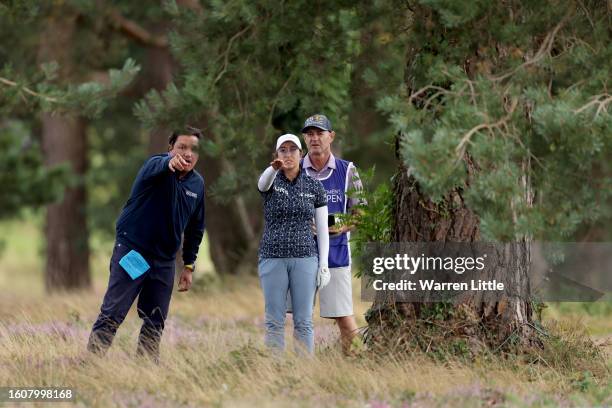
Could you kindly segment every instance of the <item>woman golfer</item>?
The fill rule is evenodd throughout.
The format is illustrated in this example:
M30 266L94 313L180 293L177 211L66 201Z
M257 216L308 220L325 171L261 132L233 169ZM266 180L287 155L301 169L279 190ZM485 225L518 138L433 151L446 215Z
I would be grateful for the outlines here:
M277 139L275 158L259 178L258 188L262 195L263 201L265 226L260 245L258 270L265 301L265 342L268 347L284 350L284 332L287 295L290 291L294 325L295 348L298 353L302 347L309 353L314 353L314 343L312 315L316 288L325 286L329 281L328 257L329 243L327 220L328 216L326 194L323 185L300 169L302 150L300 141L296 135L286 134ZM316 241L311 227L314 219L316 233Z

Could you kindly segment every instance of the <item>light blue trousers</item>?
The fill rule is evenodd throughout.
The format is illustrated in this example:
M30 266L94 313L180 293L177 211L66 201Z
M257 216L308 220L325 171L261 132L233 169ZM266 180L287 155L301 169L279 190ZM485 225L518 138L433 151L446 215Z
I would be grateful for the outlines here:
M310 353L314 353L314 339L312 318L314 299L316 288L316 277L318 266L318 257L309 257L305 258L264 258L259 260L258 271L265 300L265 342L268 347L284 350L284 335L287 295L290 291L292 304L294 327L295 348L298 353L304 349Z

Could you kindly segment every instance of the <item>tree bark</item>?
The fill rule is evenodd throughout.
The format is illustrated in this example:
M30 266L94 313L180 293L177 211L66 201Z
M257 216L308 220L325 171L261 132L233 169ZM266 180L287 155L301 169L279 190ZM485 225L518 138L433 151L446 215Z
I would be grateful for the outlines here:
M389 344L389 339L396 342L408 332L424 352L437 345L431 343L448 339L470 339L467 343L479 348L485 345L498 347L507 343L513 333L522 340L520 344L533 342L533 309L529 298L530 290L529 274L531 245L528 237L515 237L515 242L497 245L495 257L487 279L498 279L508 283L513 293L507 293L493 301L488 301L482 292L470 291L464 293L459 302L444 305L440 303L399 303L380 292L367 316L373 343ZM478 163L474 163L468 153L463 156L468 175L466 184L447 193L439 204L432 202L419 186L399 153L399 136L396 141L396 156L400 162L399 170L394 180L394 242L477 242L481 240L479 218L465 203L463 193L469 186L470 180L479 170ZM414 7L412 20L426 23L416 26L426 38L444 37L449 44L456 40L452 29L446 29L429 7L420 5ZM415 44L407 49L404 81L409 95L424 84L416 85L417 65L423 60L418 57L422 48L431 53L444 51L435 49L437 43L433 40L431 44ZM454 57L469 77L490 69L492 61L486 61L486 57L475 51L475 55L465 55L463 63L459 57ZM423 316L431 316L431 309L446 309L448 313L443 313L444 321L432 326L444 328L435 342L431 336L427 342L422 342L424 332L432 327L431 322L423 324ZM506 53L503 44L487 43L481 47L500 52L496 62L501 61ZM532 202L533 197L529 179L525 176L520 180L528 203ZM523 163L523 174L529 174L529 161ZM417 108L422 108L423 103L416 98L413 102ZM447 88L451 84L436 84ZM482 38L483 42L492 42L487 38Z
M155 89L161 92L172 82L176 66L169 48L148 47L146 51L146 55L145 59L146 63L140 80L145 84L144 88L148 90ZM171 131L167 128L159 128L153 130L150 135L148 152L151 154L158 154L167 151L168 143L168 138ZM167 28L162 31L152 30L160 36L166 36Z
M70 163L77 182L65 189L63 201L48 206L45 225L46 251L45 284L47 291L83 288L91 286L89 263L89 236L86 219L86 192L83 179L87 166L86 121L76 114L53 115L45 112L42 116L42 142L46 165L53 165L64 162ZM39 58L41 62L57 61L59 65L59 81L65 81L74 77L75 66L72 53L78 15L64 7L58 5L47 18L40 39Z
M465 342L471 353L475 354L486 348L496 348L506 345L513 334L517 336L512 345L533 344L532 306L525 294L529 293L530 243L525 239L499 246L494 259L489 259L493 266L488 275L478 277L506 282L507 287L512 287L514 293L491 301L484 292L466 291L454 304L427 302L398 302L388 292L378 292L374 302L366 317L368 323L369 343L387 350L408 351L415 346L423 352L440 349L452 350L457 341ZM415 178L408 173L408 169L402 163L394 183L394 242L480 242L479 218L466 205L463 199L463 188L458 188L448 193L440 204L433 203L421 190ZM432 310L444 310L442 320L431 325ZM476 171L467 158L469 171Z
M88 240L89 236L86 217L86 190L82 179L86 171L87 150L86 145L85 121L79 117L56 116L45 113L42 120L43 134L43 147L47 165L51 166L63 162L71 163L73 172L78 179L77 185L66 188L62 202L48 205L45 225L46 251L45 285L48 292L59 290L85 288L91 285L89 265L89 249Z
M466 205L462 195L463 189L459 188L449 192L441 204L434 203L423 193L414 177L408 174L408 169L402 164L395 179L394 188L394 242L480 242L479 218ZM487 341L492 344L502 341L513 332L524 334L530 333L533 312L531 304L524 296L529 290L530 243L525 238L516 242L501 245L495 259L496 264L487 279L502 281L513 288L515 295L502 297L499 301L491 302L484 298L484 293L475 291L466 293L454 307L463 313L453 315L471 319L481 327L488 329L491 336ZM381 312L392 308L399 311L400 315L409 320L421 318L423 310L432 305L425 303L395 303L381 295L372 306L376 312L368 323L376 325L385 323L377 319ZM466 158L468 173L476 171L475 166ZM468 331L456 333L462 335L473 334L473 328L469 325L464 327Z

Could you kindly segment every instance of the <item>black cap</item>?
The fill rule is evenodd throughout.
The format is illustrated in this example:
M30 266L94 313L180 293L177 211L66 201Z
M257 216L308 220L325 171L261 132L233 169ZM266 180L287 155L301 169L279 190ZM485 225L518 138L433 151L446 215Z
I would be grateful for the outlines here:
M308 127L315 127L327 131L332 131L332 127L331 123L328 118L324 115L320 114L316 114L307 118L301 131L303 134Z

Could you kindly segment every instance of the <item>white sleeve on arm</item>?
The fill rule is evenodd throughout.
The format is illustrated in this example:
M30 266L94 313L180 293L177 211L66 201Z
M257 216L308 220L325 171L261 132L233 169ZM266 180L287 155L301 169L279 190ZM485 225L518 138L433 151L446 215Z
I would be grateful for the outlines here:
M258 187L259 191L264 192L269 190L272 185L278 171L279 170L274 170L273 166L268 166L261 175L258 182Z
M315 224L317 235L317 240L319 256L319 266L328 266L329 243L328 226L328 209L325 205L315 209Z

